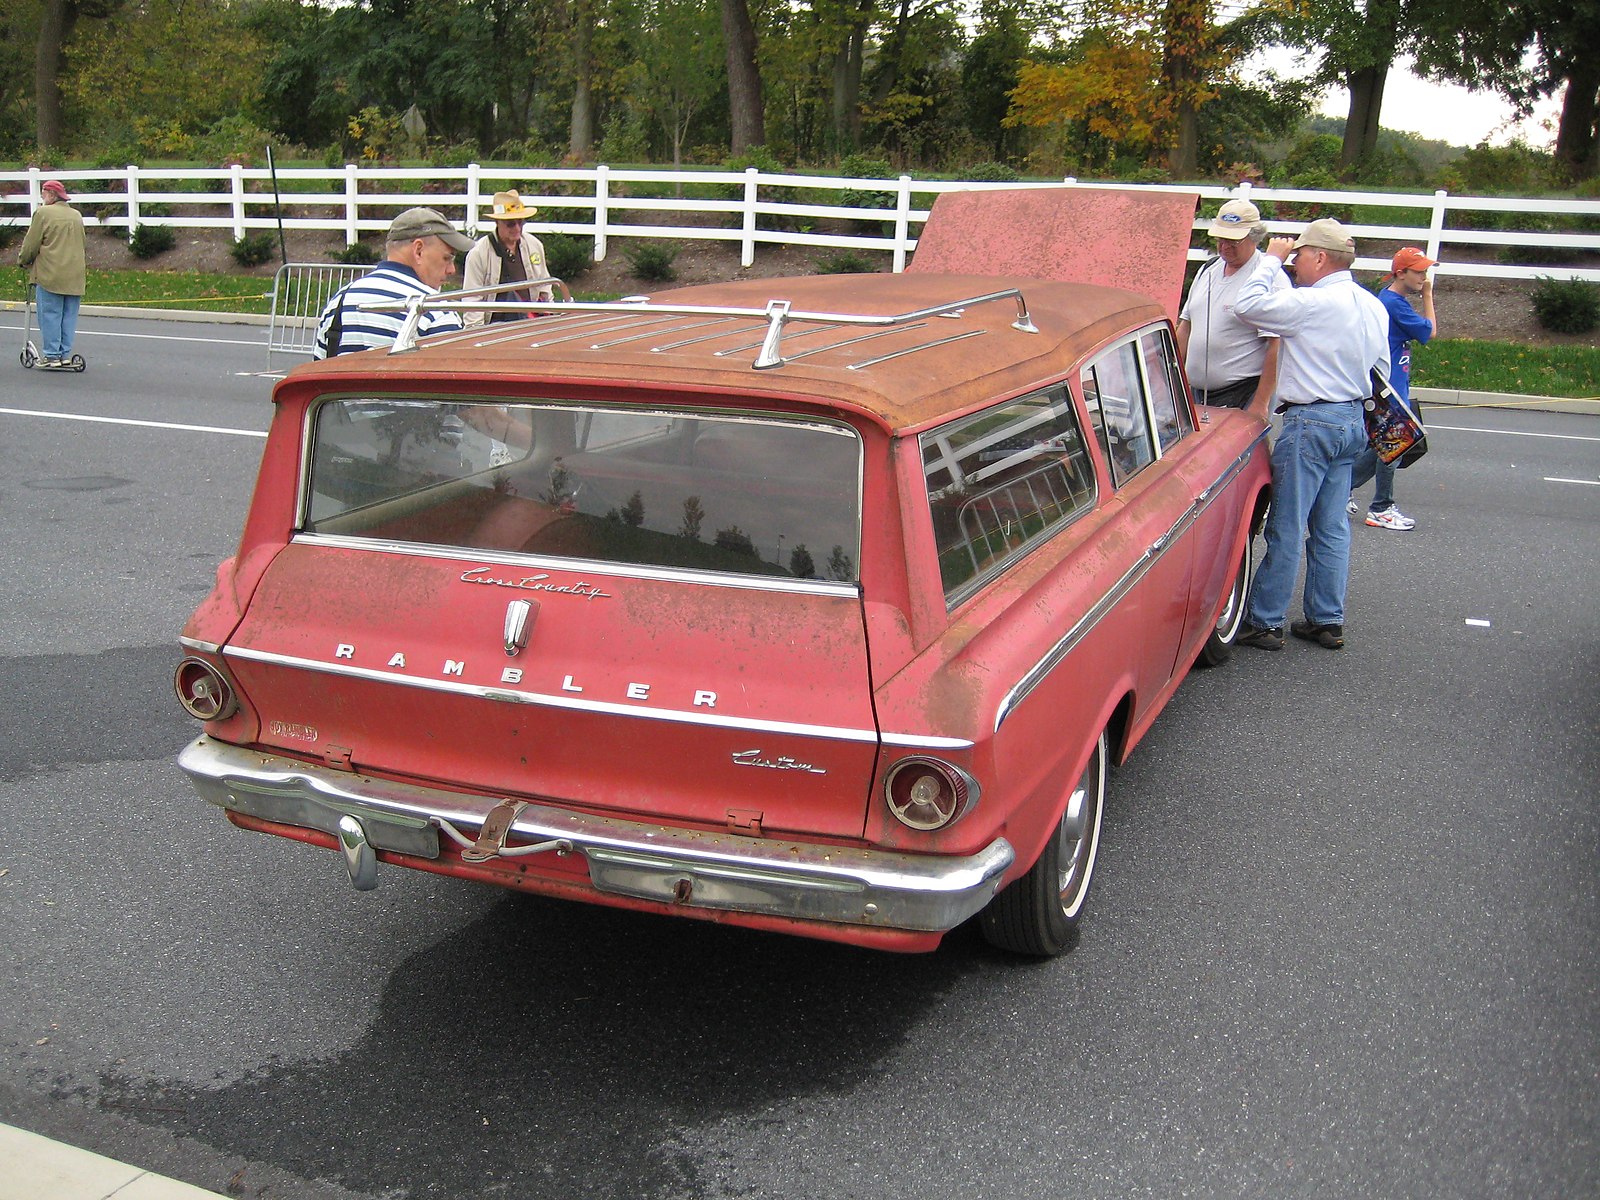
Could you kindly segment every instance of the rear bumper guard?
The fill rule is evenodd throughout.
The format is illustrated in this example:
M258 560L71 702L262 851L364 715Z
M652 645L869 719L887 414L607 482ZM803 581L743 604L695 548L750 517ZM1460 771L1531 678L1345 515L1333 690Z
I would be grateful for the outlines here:
M677 906L741 912L796 919L929 932L952 929L987 905L1015 854L1008 841L999 837L975 855L959 858L740 836L600 817L557 808L387 781L221 743L203 735L182 751L178 761L206 801L250 817L322 831L339 840L354 887L376 886L375 851L381 850L428 859L439 858L441 832L460 848L468 861L552 852L583 854L596 891Z

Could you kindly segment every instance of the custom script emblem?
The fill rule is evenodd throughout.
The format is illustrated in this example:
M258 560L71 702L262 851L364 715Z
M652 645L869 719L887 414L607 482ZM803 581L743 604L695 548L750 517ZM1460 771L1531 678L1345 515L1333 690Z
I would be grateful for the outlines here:
M826 774L825 770L812 764L781 755L774 758L766 758L760 749L732 753L732 759L735 765L780 770L796 770L819 774Z

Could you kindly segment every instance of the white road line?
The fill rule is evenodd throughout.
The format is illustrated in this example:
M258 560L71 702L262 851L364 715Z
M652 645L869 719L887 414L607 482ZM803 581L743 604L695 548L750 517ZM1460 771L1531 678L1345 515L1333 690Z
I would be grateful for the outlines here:
M1575 479L1559 477L1543 477L1544 481L1549 482L1580 484L1595 486L1600 486L1600 480L1592 479Z
M1426 426L1427 431L1442 430L1473 432L1506 436L1518 436L1583 441L1600 441L1600 436L1558 434L1505 430L1499 430L1471 427L1450 426L1427 421Z
M248 340L154 334L115 332L96 330L80 324L77 330L77 337L119 338L141 340L154 340L202 343L221 346L229 345L238 346L248 346L263 349L267 348L265 339ZM23 326L9 326L17 332L22 332ZM37 326L35 326L35 336L37 336Z
M7 408L0 407L0 415L32 416L95 423L101 423L188 432L215 433L260 438L264 438L268 435L263 431L119 418Z

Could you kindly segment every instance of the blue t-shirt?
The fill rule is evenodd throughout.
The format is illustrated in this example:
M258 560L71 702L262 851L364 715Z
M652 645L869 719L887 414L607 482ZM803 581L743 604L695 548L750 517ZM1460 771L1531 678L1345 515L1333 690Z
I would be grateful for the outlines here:
M1433 335L1433 326L1424 316L1415 310L1407 298L1386 286L1377 295L1389 314L1390 383L1394 391L1403 399L1409 401L1411 362L1409 342L1426 343Z

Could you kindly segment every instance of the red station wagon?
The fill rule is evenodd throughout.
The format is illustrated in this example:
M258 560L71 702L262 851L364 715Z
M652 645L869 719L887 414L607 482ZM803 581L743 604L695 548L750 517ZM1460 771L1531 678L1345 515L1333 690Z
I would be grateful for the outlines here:
M1053 955L1071 946L1096 862L1108 762L1125 759L1195 661L1221 662L1239 625L1269 480L1263 415L1191 406L1165 307L1141 294L1092 284L920 271L900 275L820 276L687 288L643 302L550 305L543 315L303 366L282 381L243 541L184 630L176 691L205 729L179 758L201 793L239 826L340 850L354 887L375 887L380 861L560 897L903 951L924 951L974 915L992 943L1028 955Z

